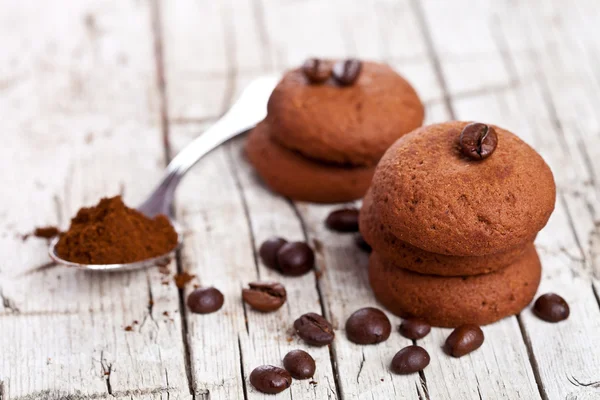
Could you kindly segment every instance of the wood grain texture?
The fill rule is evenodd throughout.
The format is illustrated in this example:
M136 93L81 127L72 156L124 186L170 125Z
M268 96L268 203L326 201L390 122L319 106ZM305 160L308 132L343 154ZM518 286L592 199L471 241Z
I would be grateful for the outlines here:
M155 270L118 274L95 274L49 265L45 241L20 238L37 226L55 224L65 228L71 215L81 206L93 204L102 196L123 193L127 202L137 203L151 188L152 182L159 177L164 161L158 114L150 12L149 4L127 1L112 5L96 1L74 2L68 9L31 1L5 4L0 14L2 58L0 109L5 144L0 149L1 184L5 188L0 205L0 247L3 255L0 278L3 308L0 314L0 375L2 399L117 398L186 398L188 391L184 365L177 290L161 284L162 276ZM162 312L171 312L172 318L163 317ZM132 326L132 332L124 331L126 326Z
M7 139L0 148L0 171L0 184L7 189L0 200L0 378L0 399L314 399L599 399L597 367L600 362L600 213L600 118L597 113L600 105L600 42L596 41L600 14L594 0L581 0L567 6L562 0L496 1L393 0L331 1L226 0L218 2L187 0L122 1L114 4L87 0L61 7L30 1L3 4L0 20L0 125ZM204 158L183 182L176 199L176 213L185 230L185 246L167 276L153 270L116 274L92 274L49 265L43 241L21 238L36 226L55 224L64 228L79 206L93 204L102 196L122 193L129 204L137 204L160 177L166 154L174 154L224 112L251 78L295 66L309 56L356 57L387 61L412 82L427 106L427 123L456 118L494 122L515 132L540 152L554 171L558 189L557 209L536 242L545 269L540 292L556 291L571 304L571 319L553 326L534 317L530 310L483 328L487 339L480 350L460 359L449 358L440 349L450 330L437 329L418 343L431 353L431 365L420 375L394 376L387 369L394 353L411 342L394 332L388 341L376 346L358 346L345 339L344 322L355 309L377 304L367 284L367 256L353 244L353 236L327 231L322 221L336 207L291 202L267 191L243 157L244 137L231 141ZM263 364L281 365L282 356L295 347L305 349L318 361L314 380L298 381L279 396L264 396L252 388L247 378L254 367ZM271 235L309 242L317 252L317 271L299 278L286 278L265 267L256 254L261 243ZM287 286L288 303L274 314L260 314L242 304L241 289L254 280L276 280ZM293 319L308 311L323 313L333 324L337 335L331 348L308 347L292 332ZM219 288L226 296L225 307L212 315L192 315L183 304L194 284ZM176 270L198 275L192 283L180 291L171 282ZM401 320L390 315L395 329Z

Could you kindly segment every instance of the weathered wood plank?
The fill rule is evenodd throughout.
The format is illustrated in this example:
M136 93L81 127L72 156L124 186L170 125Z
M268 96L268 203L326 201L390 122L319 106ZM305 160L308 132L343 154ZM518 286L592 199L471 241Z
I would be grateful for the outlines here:
M59 267L37 268L48 262L45 242L33 239L23 241L20 236L41 225L57 224L65 228L71 215L81 206L95 203L100 197L124 192L126 201L135 204L146 194L159 176L164 161L157 106L158 102L149 4L129 0L110 5L96 1L82 1L65 8L31 1L5 4L0 19L0 45L3 49L0 71L2 129L6 144L0 150L1 185L7 189L0 204L0 246L4 260L0 267L0 285L4 307L0 313L0 377L3 399L74 398L128 397L137 393L160 398L186 398L188 392L184 366L177 293L173 287L161 284L162 276L155 270L118 274L95 274ZM173 319L161 316L166 310ZM133 325L132 333L123 329Z

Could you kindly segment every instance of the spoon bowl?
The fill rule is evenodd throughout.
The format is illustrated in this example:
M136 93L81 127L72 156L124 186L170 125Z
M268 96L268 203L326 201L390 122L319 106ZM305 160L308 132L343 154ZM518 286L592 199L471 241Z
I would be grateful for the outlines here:
M135 262L118 264L84 264L68 261L61 258L56 251L56 246L61 236L56 236L50 241L49 246L48 253L50 257L54 262L67 266L85 270L114 272L129 271L168 264L174 256L176 252L181 246L183 242L183 235L180 228L175 224L173 224L178 236L177 245L169 252L155 257Z

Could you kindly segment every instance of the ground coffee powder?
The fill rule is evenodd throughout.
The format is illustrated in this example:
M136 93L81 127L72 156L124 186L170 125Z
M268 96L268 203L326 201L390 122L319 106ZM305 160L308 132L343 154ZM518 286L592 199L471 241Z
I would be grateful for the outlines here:
M126 207L120 196L110 198L104 198L94 207L80 209L77 214L71 221L71 225L68 231L62 235L56 247L57 254L63 259L73 262L85 264L111 264L135 262L165 254L176 247L178 238L177 234L166 216L160 215L152 219L133 209Z

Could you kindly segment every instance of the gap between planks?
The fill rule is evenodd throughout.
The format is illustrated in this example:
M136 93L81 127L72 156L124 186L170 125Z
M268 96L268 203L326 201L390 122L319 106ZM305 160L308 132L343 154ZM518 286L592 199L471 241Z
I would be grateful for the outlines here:
M156 84L158 89L161 131L165 162L165 168L173 157L170 140L169 111L167 93L167 84L165 72L164 46L163 35L163 22L161 13L160 0L151 0L150 4L151 12L151 21L154 50ZM196 399L195 386L191 365L190 343L188 337L188 332L187 309L183 288L178 288L179 306L181 325L181 336L184 352L185 372L188 385L188 389L192 399ZM181 248L176 251L175 261L177 274L182 274L184 271L181 255ZM175 204L172 204L172 215L176 215ZM153 307L151 302L148 307Z

